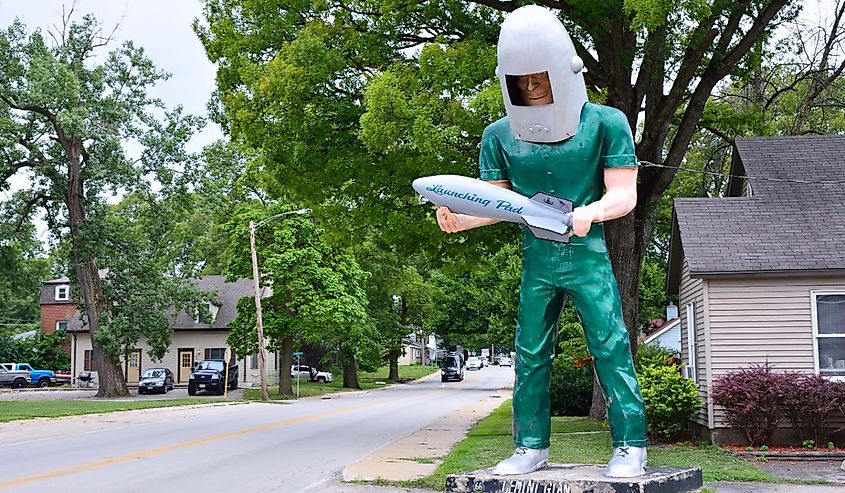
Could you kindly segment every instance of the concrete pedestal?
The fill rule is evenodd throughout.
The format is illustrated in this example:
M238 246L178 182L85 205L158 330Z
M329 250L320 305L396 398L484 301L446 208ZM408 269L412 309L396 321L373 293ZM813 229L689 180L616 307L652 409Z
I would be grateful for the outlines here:
M634 478L608 478L602 475L605 466L589 465L562 465L558 464L526 475L502 476L493 475L491 469L486 469L447 476L446 493L617 493L678 493L695 491L703 486L701 468L684 469L655 467L646 469L647 475Z

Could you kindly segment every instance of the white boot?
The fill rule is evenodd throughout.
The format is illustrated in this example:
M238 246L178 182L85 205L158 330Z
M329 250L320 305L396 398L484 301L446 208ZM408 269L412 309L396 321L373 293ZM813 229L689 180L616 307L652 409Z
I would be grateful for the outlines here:
M499 462L493 470L493 474L498 475L507 475L526 474L537 470L546 467L548 463L548 448L544 449L532 449L520 447L516 449L512 456Z
M634 477L644 475L647 461L647 453L645 447L617 447L613 449L613 455L604 473L606 477L623 478Z

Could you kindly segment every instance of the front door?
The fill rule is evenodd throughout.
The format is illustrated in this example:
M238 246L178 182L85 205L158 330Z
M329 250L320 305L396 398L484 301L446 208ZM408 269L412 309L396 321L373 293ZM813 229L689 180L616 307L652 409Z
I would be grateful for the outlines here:
M127 383L135 383L137 384L140 378L141 362L141 350L138 349L128 354L126 370L126 375Z
M178 382L182 383L188 381L193 369L194 359L194 349L179 349L178 354L179 361Z

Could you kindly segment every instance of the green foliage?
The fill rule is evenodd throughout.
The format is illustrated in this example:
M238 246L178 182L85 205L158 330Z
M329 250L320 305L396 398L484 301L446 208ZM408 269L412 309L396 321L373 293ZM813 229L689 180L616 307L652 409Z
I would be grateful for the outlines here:
M63 330L58 330L51 334L44 334L39 331L34 336L15 340L10 336L0 336L0 361L7 362L29 363L33 368L41 370L70 371L70 361L69 357L62 347L63 343L67 341L67 333ZM32 327L35 331L38 327Z
M14 194L11 200L0 204L0 263L3 267L0 271L0 334L7 328L15 332L21 325L39 320L39 298L42 282L50 276L50 262L44 255L42 243L35 238L35 229L29 217L21 218L21 225L16 224L16 212L21 206L22 194Z
M588 414L591 406L594 379L592 365L585 360L586 352L586 345L572 344L564 344L561 353L556 356L553 363L550 383L551 411L554 416L584 416Z
M480 265L454 264L431 274L432 283L438 288L434 296L434 305L438 307L428 324L432 330L443 337L448 347L460 345L468 349L479 349L493 344L503 350L512 349L517 315L519 286L521 277L521 258L517 245L507 244L494 253L485 255Z
M657 344L644 344L639 346L635 359L635 367L638 372L650 367L661 367L676 364L677 358L675 351L661 346Z
M675 365L669 366L647 366L637 373L645 405L649 432L654 438L665 440L680 432L686 430L689 419L701 408L702 404L696 385L692 380L683 377L680 373L680 367Z
M272 287L272 293L262 299L264 333L270 342L270 350L281 350L283 338L294 337L306 342L321 342L337 350L358 354L376 341L372 323L367 313L367 294L362 286L368 276L359 266L352 255L325 242L323 229L314 219L285 213L290 212L279 204L264 208L252 203L243 203L224 227L230 240L227 250L227 275L232 278L252 278L248 225L251 220L261 225L256 230L256 241L262 285ZM251 297L239 301L238 317L233 323L228 343L241 354L253 354L257 352L257 339L254 335L255 311Z

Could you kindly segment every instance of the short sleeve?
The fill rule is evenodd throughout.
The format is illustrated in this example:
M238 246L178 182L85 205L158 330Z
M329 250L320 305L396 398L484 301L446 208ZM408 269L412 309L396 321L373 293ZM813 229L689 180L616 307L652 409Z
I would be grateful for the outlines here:
M509 175L501 144L496 134L491 125L484 130L482 137L480 154L479 159L480 179L486 181L505 180L509 180Z
M603 168L613 168L638 167L638 162L635 153L634 143L630 127L624 113L614 108L609 108L610 110L603 119L603 144L600 162Z

